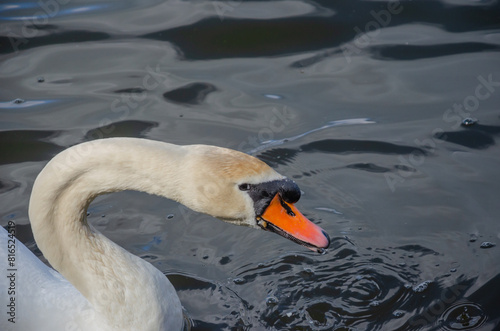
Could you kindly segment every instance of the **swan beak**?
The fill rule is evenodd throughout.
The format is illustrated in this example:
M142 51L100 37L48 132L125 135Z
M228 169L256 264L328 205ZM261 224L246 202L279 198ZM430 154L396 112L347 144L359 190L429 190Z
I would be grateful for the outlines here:
M327 233L321 228L306 218L293 204L284 201L277 193L261 216L257 218L259 226L263 229L277 233L284 237L318 252L323 252L330 244L330 239Z

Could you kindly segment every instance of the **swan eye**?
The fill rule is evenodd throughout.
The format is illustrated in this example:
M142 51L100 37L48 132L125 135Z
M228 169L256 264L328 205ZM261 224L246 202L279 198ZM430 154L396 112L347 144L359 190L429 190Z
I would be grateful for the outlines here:
M239 189L242 191L246 191L250 190L251 186L250 184L245 184L247 183L239 185Z

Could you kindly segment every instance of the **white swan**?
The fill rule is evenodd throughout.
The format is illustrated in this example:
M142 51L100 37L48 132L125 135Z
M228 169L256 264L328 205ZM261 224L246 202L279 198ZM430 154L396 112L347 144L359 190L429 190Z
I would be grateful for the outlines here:
M178 201L191 209L211 215L232 223L273 231L312 249L323 249L329 246L328 234L305 218L293 205L300 197L300 191L294 182L282 176L256 158L232 150L203 145L181 146L143 139L123 138L111 138L84 143L72 147L60 153L47 164L35 181L29 205L29 215L34 236L39 248L50 263L59 273L47 267L16 239L14 265L8 265L8 245L12 243L4 229L0 227L0 295L2 299L0 323L0 330L135 330L180 330L183 325L181 305L173 287L166 277L149 263L131 254L108 239L87 223L86 210L93 199L100 194L123 190L136 190L158 195ZM12 302L15 303L13 324L12 319Z

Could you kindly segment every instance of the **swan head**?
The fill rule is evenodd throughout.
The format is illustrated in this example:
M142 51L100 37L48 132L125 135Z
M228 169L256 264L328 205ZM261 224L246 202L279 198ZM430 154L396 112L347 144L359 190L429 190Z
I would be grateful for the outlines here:
M206 213L230 223L258 228L276 233L299 244L316 251L322 251L329 246L330 240L327 233L309 220L296 208L295 203L300 199L301 191L295 182L281 175L263 162L252 156L232 150L210 146L195 145L190 147L190 156L183 170L190 172L188 190L183 194L182 202L194 210Z

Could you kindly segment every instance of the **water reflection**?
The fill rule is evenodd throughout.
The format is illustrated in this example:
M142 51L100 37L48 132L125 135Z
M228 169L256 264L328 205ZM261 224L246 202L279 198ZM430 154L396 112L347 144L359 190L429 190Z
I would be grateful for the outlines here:
M468 43L429 45L421 45L417 46L411 45L388 45L372 47L370 50L374 58L382 60L391 60L408 61L420 59L441 57L459 54L474 53L488 51L493 51L497 52L500 51L500 46L491 44L472 42L466 42Z
M186 85L164 93L163 97L169 101L181 104L194 105L202 103L208 94L217 90L217 89L214 85L207 83L192 83Z
M495 144L494 136L500 134L500 126L496 126L475 124L467 127L465 129L461 129L457 131L449 131L434 135L434 139L435 138L448 142L470 148L477 149L485 149Z
M154 122L129 120L125 121L115 122L108 125L89 130L85 135L84 140L86 141L90 140L106 138L115 137L146 137L148 132L154 128L158 127L158 123Z
M301 150L305 152L313 152L334 153L341 154L364 153L387 154L409 154L414 152L418 152L427 155L427 151L417 147L400 145L385 142L377 141L350 140L344 139L335 140L330 139L328 140L320 140L307 144L301 146Z
M50 142L50 138L57 135L58 131L33 131L14 130L10 131L0 131L0 164L19 163L31 161L41 161L46 159L47 155L54 155L63 150L63 147Z

